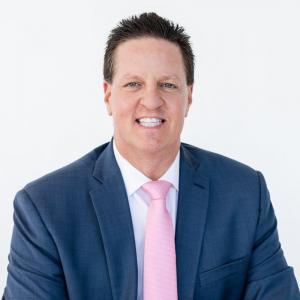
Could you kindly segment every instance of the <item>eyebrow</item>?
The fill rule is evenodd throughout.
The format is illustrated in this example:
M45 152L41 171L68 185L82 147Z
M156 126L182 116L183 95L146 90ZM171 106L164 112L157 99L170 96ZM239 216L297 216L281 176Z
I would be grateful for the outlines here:
M139 76L134 74L126 73L125 75L120 78L123 79L141 79L143 78ZM170 79L175 79L180 80L178 76L176 75L164 75L159 79L163 80Z

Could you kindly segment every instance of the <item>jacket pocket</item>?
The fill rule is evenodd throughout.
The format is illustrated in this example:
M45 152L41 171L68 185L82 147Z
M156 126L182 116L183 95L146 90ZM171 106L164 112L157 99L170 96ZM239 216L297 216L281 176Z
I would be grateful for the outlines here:
M199 277L199 280L200 286L204 286L217 281L225 279L229 277L231 277L240 273L244 273L244 276L246 276L247 267L248 267L249 256L245 256L241 258L240 258L214 268L200 273L198 279Z

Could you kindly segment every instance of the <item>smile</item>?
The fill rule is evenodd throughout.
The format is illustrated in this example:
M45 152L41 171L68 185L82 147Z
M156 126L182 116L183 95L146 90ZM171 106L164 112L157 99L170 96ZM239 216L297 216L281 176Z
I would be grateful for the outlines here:
M141 119L136 119L136 122L142 126L145 127L155 127L160 125L165 122L165 120L160 118L139 118Z

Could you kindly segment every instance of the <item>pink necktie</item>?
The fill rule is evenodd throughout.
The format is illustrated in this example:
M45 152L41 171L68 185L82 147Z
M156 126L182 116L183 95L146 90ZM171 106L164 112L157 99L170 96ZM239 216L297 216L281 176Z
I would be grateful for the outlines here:
M166 208L166 196L172 183L162 180L148 182L142 186L142 189L150 195L151 199L150 205L148 211L145 232L144 263L144 300L178 300L177 291L176 260L174 232L170 215Z

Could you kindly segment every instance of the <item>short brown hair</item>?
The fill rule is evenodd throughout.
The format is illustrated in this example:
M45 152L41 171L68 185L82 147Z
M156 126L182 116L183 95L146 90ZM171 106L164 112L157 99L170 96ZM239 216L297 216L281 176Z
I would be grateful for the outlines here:
M194 55L191 47L190 36L185 33L185 29L177 24L160 16L153 12L143 13L138 16L134 15L129 18L121 20L117 26L111 30L110 34L107 41L104 58L103 75L105 80L112 84L114 72L114 66L113 61L115 49L122 43L130 39L139 38L147 36L164 39L173 43L179 46L182 55L185 68L187 85L191 85L194 81Z

